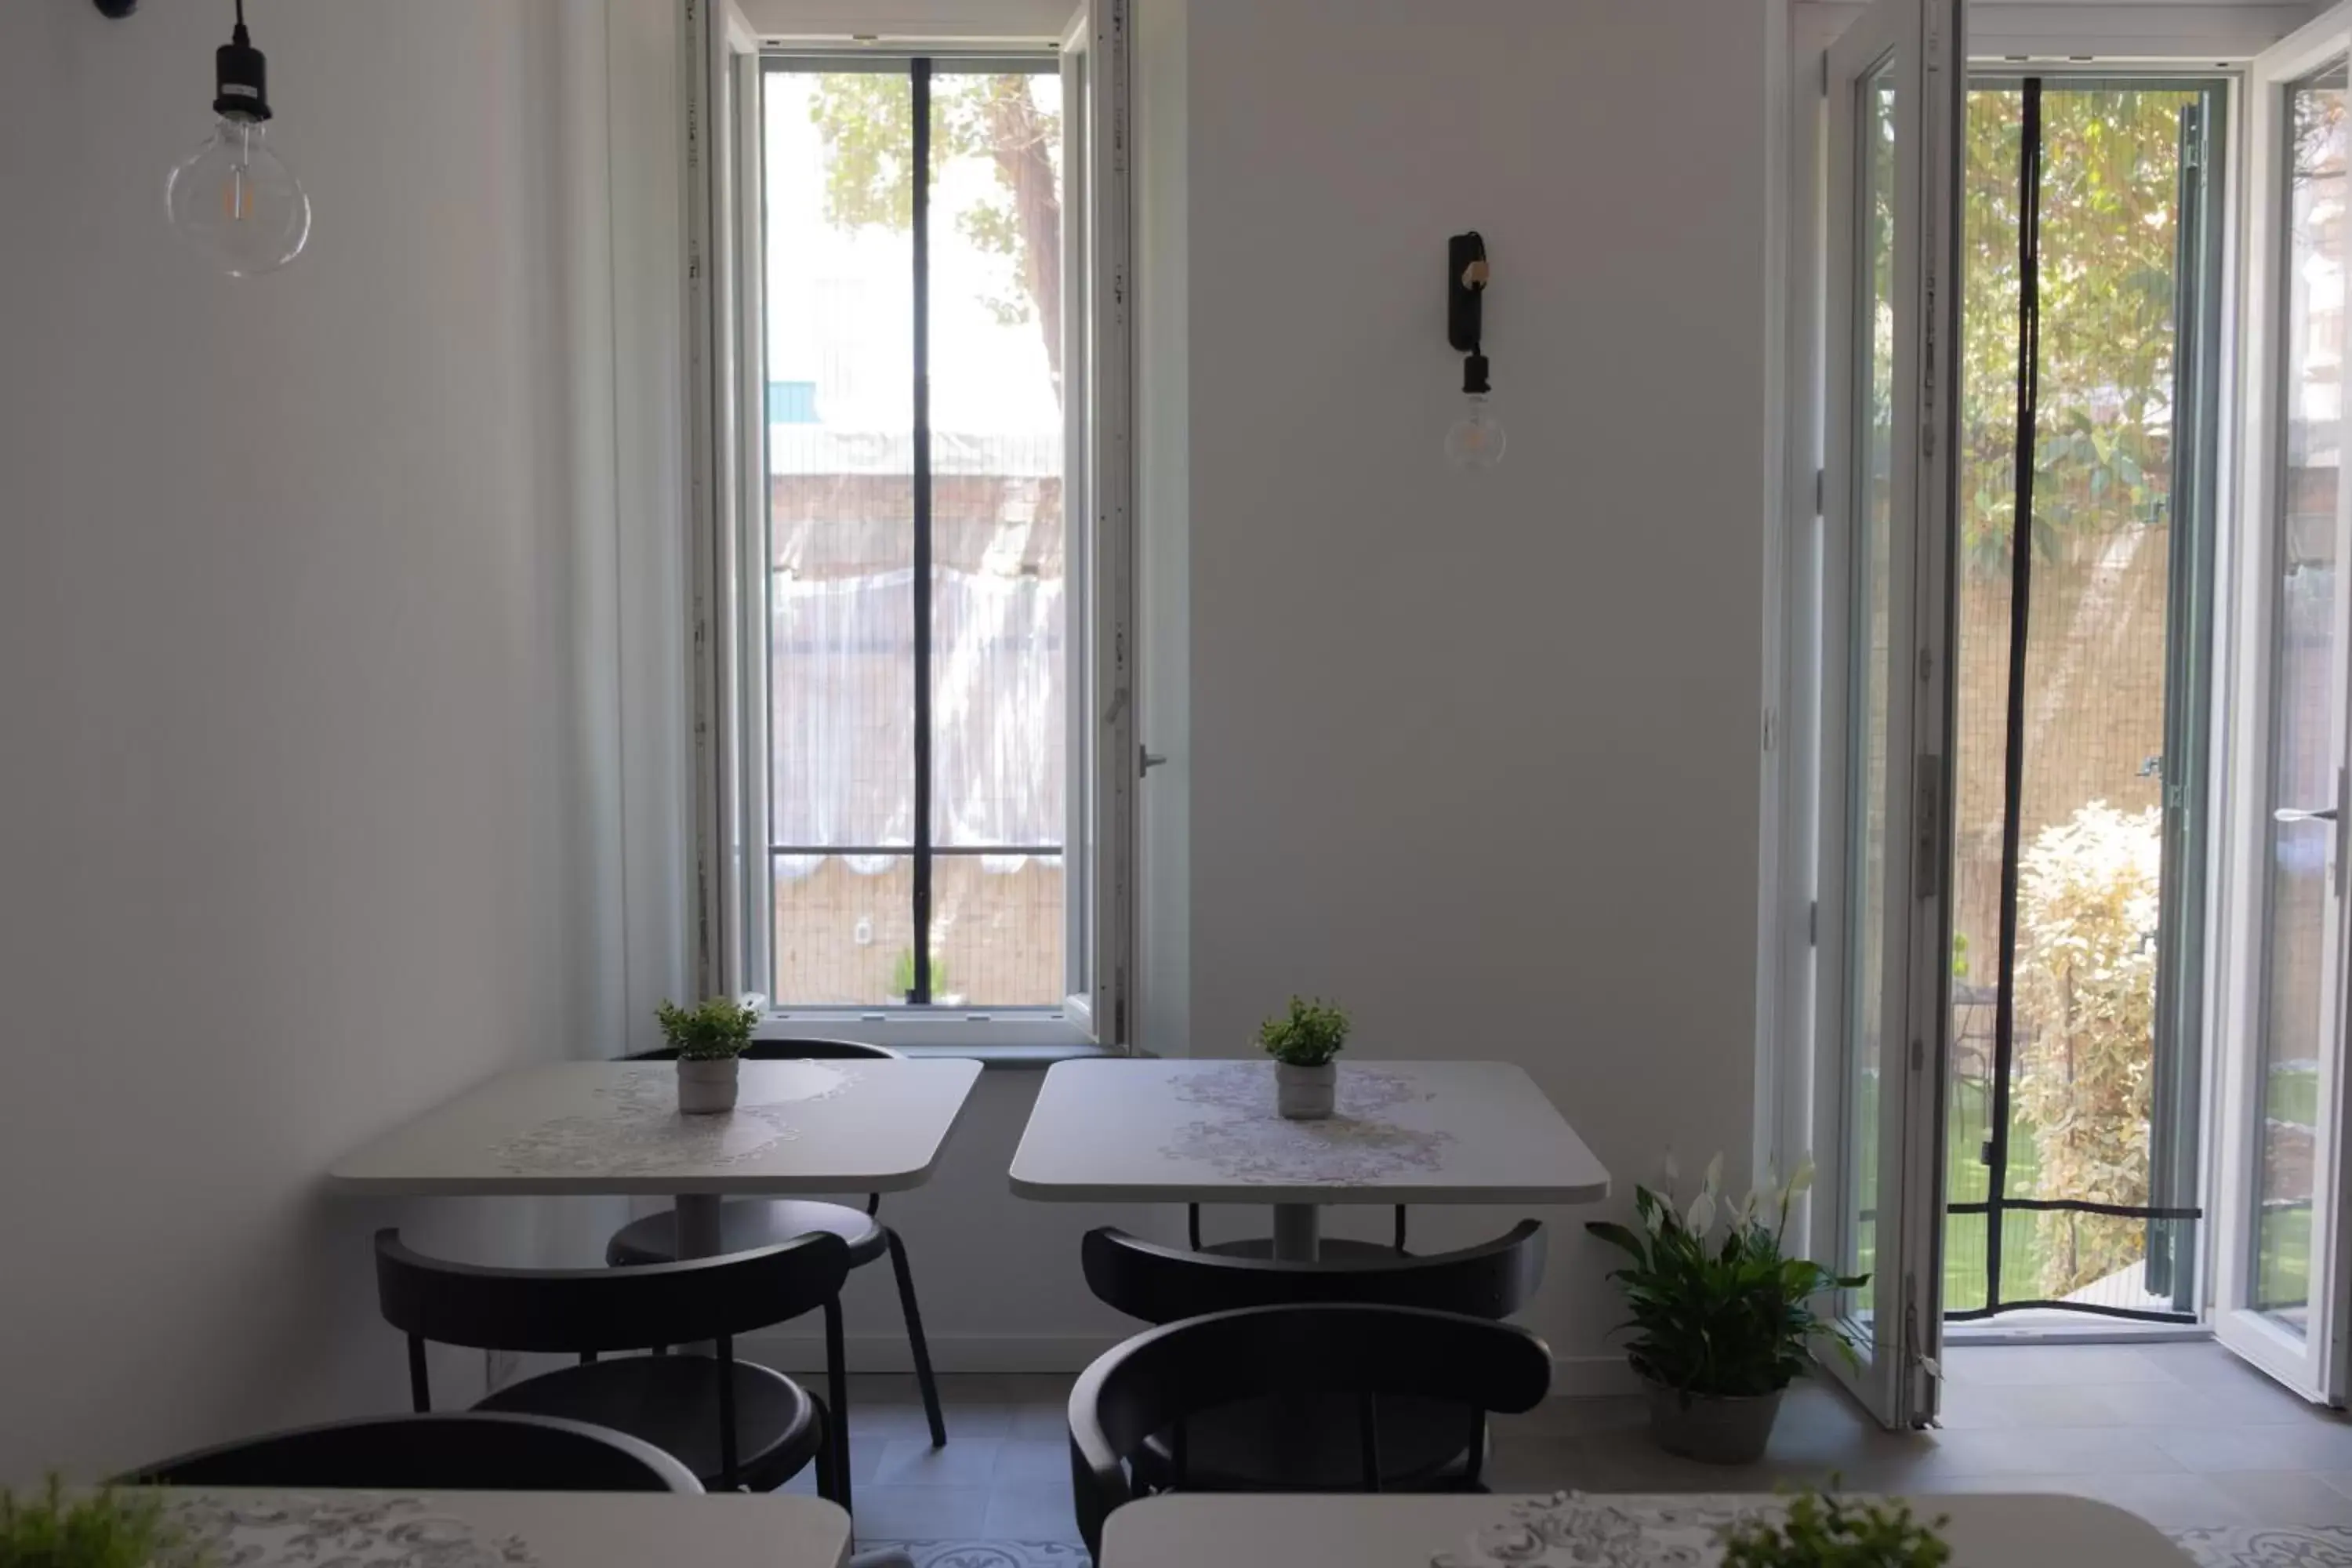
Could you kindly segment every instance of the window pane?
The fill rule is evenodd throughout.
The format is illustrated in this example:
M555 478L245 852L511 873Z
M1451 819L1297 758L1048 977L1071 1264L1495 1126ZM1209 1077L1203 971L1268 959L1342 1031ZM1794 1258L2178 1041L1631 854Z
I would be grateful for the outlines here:
M778 842L797 847L911 843L913 788L912 254L905 183L912 84L901 74L770 73L767 90L768 358L773 622L772 819Z
M2273 679L2268 973L2262 1044L2265 1107L2262 1120L2252 1301L2290 1331L2303 1332L2307 1302L2322 1016L2330 937L2329 859L2333 822L2275 819L2277 810L2307 811L2336 804L2334 670L2344 657L2336 636L2347 196L2345 68L2340 62L2290 93L2284 385L2285 439L2277 514L2276 644Z
M892 1005L903 1004L913 982L912 860L909 857L780 856L775 859L772 988L777 1001L789 1005Z
M908 172L913 89L904 72L783 72L766 75L767 366L772 546L771 821L775 842L795 849L911 845L914 830L912 253ZM772 992L782 1003L903 1001L890 984L895 952L911 950L911 862L794 858L778 863Z
M934 860L933 995L940 1005L1003 1007L1058 1005L1066 994L1061 957L1065 943L1063 862L1059 857L958 854L939 856Z
M932 716L933 835L941 847L1058 850L1065 841L1066 593L1063 492L1061 81L1055 73L941 71L932 79L929 314L933 491ZM934 866L935 931L949 971L936 995L990 1005L1058 1002L1064 994L1062 886L1058 859L1017 871L981 869L1016 862L957 855Z
M1885 986L1886 792L1892 530L1893 526L1895 115L1893 68L1889 62L1864 83L1857 110L1859 173L1855 308L1856 402L1852 416L1869 425L1854 431L1853 573L1853 660L1848 733L1854 738L1847 785L1851 809L1848 856L1851 984L1847 1022L1846 1271L1869 1274L1875 1268L1880 1034Z

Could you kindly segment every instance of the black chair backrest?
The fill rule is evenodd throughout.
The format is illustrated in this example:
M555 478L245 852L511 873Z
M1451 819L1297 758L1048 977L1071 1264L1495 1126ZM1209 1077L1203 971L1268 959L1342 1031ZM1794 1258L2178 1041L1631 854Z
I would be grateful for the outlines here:
M475 1413L375 1417L280 1432L194 1452L141 1468L120 1484L433 1490L479 1489L701 1493L703 1487L677 1459L639 1439L585 1423L529 1415Z
M811 1038L803 1039L755 1039L742 1055L749 1060L789 1060L901 1059L905 1054L888 1047L859 1042L835 1039ZM631 1060L675 1060L677 1050L667 1047L633 1055Z
M1082 1266L1087 1284L1100 1300L1129 1315L1155 1324L1255 1306L1349 1303L1419 1308L1497 1321L1517 1311L1530 1299L1541 1279L1546 1252L1546 1229L1538 1220L1524 1220L1502 1237L1472 1248L1425 1257L1348 1258L1328 1261L1298 1262L1192 1252L1154 1244L1109 1226L1092 1230L1082 1240Z
M1354 1394L1360 1397L1364 1485L1378 1489L1380 1471L1374 1396L1412 1397L1457 1404L1484 1415L1530 1410L1549 1393L1552 1356L1542 1339L1517 1326L1454 1314L1380 1305L1315 1305L1255 1308L1187 1320L1148 1331L1101 1356L1082 1374L1070 1395L1069 1422L1075 1489L1082 1537L1099 1558L1101 1521L1133 1495L1123 1464L1154 1434L1179 1427L1187 1418L1246 1399L1296 1394ZM1180 1442L1174 1482L1181 1490L1187 1481Z
M849 1266L846 1243L830 1233L813 1233L778 1246L706 1258L633 1268L549 1270L487 1267L429 1258L406 1247L395 1229L383 1229L375 1236L380 1307L386 1321L414 1338L480 1349L578 1353L633 1350L706 1340L719 1341L800 1316L836 1298Z

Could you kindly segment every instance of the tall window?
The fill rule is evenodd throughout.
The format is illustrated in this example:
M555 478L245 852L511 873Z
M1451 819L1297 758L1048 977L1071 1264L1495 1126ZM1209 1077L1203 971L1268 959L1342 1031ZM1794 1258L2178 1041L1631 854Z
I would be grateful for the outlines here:
M1049 57L978 61L917 58L847 70L824 59L772 61L765 97L771 595L772 994L784 1004L1057 1005L1065 994L1066 616L1061 354L1061 81Z
M740 176L730 223L757 291L713 280L749 370L731 400L746 492L732 502L733 561L717 560L710 581L739 631L709 686L730 736L710 746L738 798L720 922L732 925L731 983L767 994L775 1011L929 1027L974 1016L1056 1018L1098 1039L1121 1031L1133 750L1128 701L1124 188L1087 157L1101 117L1119 111L1089 79L1123 17L1105 35L1084 17L1061 47L973 55L769 54L759 64L757 112L737 127Z

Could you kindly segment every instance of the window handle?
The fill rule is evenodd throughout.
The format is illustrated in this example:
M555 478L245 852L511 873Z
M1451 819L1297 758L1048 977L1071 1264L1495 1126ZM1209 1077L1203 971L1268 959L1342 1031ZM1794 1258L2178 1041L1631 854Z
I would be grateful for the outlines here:
M2278 808L2273 813L2275 823L2285 824L2316 821L2336 822L2339 816L2339 809L2334 806L2320 809Z
M1165 755L1151 752L1146 748L1139 746L1139 775L1147 775L1151 769L1165 764L1168 759Z

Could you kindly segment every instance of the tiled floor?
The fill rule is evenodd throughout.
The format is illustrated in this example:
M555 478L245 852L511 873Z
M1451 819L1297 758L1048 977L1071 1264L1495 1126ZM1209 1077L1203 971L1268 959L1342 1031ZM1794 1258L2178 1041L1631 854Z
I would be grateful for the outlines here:
M1539 1491L1569 1487L1609 1491L1754 1490L1838 1474L1851 1487L1916 1492L2054 1490L2096 1497L2126 1507L2164 1526L2352 1524L2352 1420L2305 1405L2211 1344L1975 1347L1948 1352L1945 1426L1930 1433L1885 1434L1827 1386L1792 1389L1766 1464L1731 1471L1672 1459L1648 1446L1638 1399L1553 1400L1540 1412L1498 1423L1490 1482L1496 1491ZM951 1442L932 1450L910 1377L854 1379L851 1420L858 1534L863 1540L1073 1541L1065 1422L1067 1377L943 1378Z

